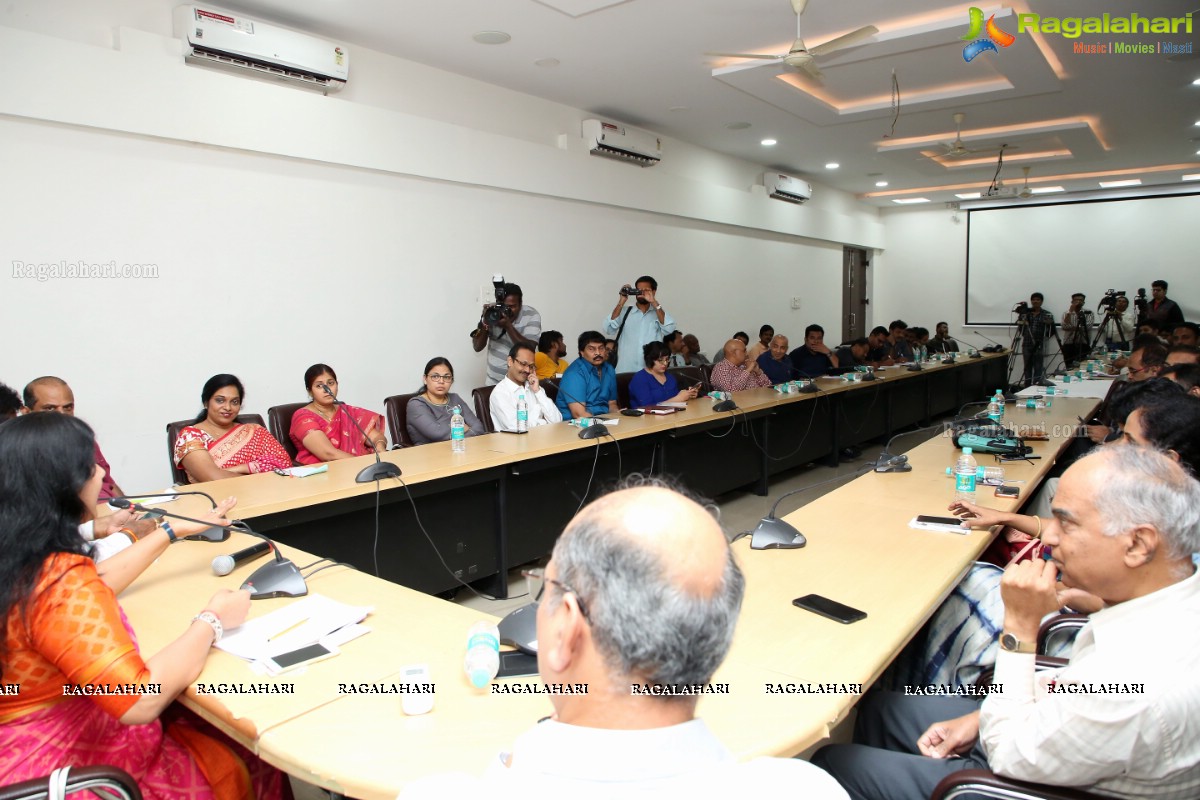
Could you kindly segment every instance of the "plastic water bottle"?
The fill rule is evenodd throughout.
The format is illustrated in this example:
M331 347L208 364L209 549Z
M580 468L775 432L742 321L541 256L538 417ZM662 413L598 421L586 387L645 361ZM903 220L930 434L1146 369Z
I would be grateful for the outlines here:
M468 630L466 654L464 662L464 669L474 687L481 689L489 685L499 671L499 633L496 625L487 621L479 621Z
M972 448L964 447L955 465L954 471L955 481L954 500L974 503L976 499L976 489L978 466L976 461L972 454Z
M450 423L452 451L456 453L465 452L465 423L459 407L455 406L452 410L452 415Z
M989 401L987 407L987 415L990 421L998 424L1001 420L1002 416L1001 406L997 402L996 398L992 397Z
M518 433L525 433L528 429L528 408L524 393L522 391L518 396L516 408L516 427Z
M1005 399L1002 390L996 389L993 400L994 399L998 406L999 413L997 421L1002 423L1005 415Z
M977 484L982 483L989 485L1001 485L1004 481L1004 469L1001 467L989 467L981 466L976 468L976 480ZM954 476L954 468L948 466L944 472L948 476Z

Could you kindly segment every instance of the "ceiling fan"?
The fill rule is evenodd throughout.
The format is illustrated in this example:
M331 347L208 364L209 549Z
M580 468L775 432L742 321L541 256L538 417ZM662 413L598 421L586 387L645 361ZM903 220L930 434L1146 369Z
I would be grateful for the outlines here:
M816 79L822 76L814 59L857 45L877 33L878 29L872 25L868 25L810 48L806 46L800 31L800 17L804 12L809 0L791 0L792 7L797 16L797 36L791 48L786 54L763 54L710 52L705 55L721 56L735 58L779 61L792 68L803 70Z
M954 159L972 155L988 155L997 153L1004 149L1018 149L1014 145L1004 145L997 147L974 149L966 147L961 135L961 126L966 117L964 112L956 112L953 116L957 132L953 142L943 142L940 146L945 149L941 152L925 156L930 158L939 159L943 158Z

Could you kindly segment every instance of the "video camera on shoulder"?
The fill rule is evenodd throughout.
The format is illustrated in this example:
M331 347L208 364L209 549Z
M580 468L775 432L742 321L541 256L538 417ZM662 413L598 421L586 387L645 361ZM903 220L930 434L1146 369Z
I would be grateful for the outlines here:
M1016 313L1022 315L1026 314L1030 312L1031 308L1027 302L1021 301L1014 306L1012 313Z
M512 316L510 310L503 304L507 293L507 284L503 275L493 275L492 281L494 288L495 303L487 307L484 316L485 323L491 326L500 325L505 318Z

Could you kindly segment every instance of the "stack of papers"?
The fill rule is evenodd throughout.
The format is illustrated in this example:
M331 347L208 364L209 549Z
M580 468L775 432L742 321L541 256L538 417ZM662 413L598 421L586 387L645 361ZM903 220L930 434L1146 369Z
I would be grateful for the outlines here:
M235 656L251 661L258 661L298 649L325 639L335 632L362 621L374 608L369 606L360 607L347 605L318 594L311 594L273 612L249 621L226 633L216 647Z

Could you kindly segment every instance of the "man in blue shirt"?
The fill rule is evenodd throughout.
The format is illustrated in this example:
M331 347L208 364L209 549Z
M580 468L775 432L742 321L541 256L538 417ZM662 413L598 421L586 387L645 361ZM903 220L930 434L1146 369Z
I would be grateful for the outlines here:
M589 417L608 412L617 412L617 389L614 369L606 360L605 336L597 331L586 331L578 337L579 358L567 367L560 382L556 402L565 419Z
M786 336L776 334L770 341L767 352L763 353L758 357L757 361L763 373L770 379L772 384L779 384L792 380L797 377L791 359L788 354L788 346L789 342Z
M823 342L824 330L819 324L811 324L805 330L805 343L791 352L790 357L795 370L803 377L816 377L824 375L831 368L838 366L838 359Z
M664 311L663 306L656 298L657 283L651 276L642 276L636 280L635 308L624 309L630 296L624 292L633 290L626 283L619 295L619 300L610 317L605 321L604 332L617 340L618 356L616 366L616 372L637 372L643 368L643 346L652 341L662 341L667 334L676 331L676 324L672 317Z

